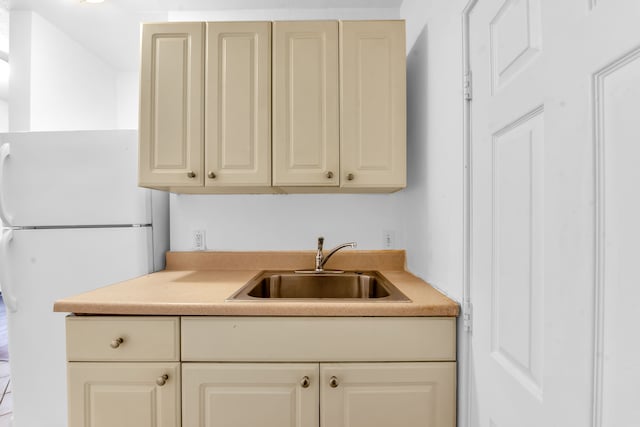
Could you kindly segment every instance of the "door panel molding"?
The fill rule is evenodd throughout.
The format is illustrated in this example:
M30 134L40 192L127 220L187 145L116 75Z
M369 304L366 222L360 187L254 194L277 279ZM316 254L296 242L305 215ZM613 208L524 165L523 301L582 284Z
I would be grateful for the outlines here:
M526 0L522 1L506 0L490 24L491 38L492 94L507 84L518 74L519 74L532 62L542 49L542 37L540 7L540 0Z
M544 109L542 105L493 134L493 223L492 322L491 331L493 356L505 370L541 401L542 397L543 324L542 298L544 293L543 236L543 201L544 193L543 166L544 144Z
M607 350L605 337L606 321L606 289L613 285L608 283L607 270L608 253L607 248L607 204L609 200L607 193L608 175L609 171L605 164L607 146L614 141L607 141L607 130L606 125L607 109L606 100L607 92L606 83L608 79L626 67L640 60L640 46L615 59L597 71L592 76L592 92L591 96L593 109L592 132L593 132L595 179L594 199L595 259L594 300L593 353L593 426L599 427L603 425L605 391L605 355ZM592 0L593 6L597 2Z

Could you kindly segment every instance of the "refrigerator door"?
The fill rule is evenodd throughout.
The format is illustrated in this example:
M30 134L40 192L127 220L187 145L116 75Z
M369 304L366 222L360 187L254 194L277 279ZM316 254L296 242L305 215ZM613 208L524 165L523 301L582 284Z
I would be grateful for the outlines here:
M0 140L0 216L5 226L21 227L44 226L66 226L120 224L151 224L151 201L150 190L139 188L137 184L138 141L137 130L111 130L106 131L37 132L1 134Z
M153 263L151 249L151 227L129 227L125 228L103 228L18 230L4 229L0 243L1 278L6 300L12 300L12 306L7 308L11 375L12 381L14 427L32 427L36 426L67 427L66 353L64 313L53 313L52 308L55 300L142 275L151 271Z

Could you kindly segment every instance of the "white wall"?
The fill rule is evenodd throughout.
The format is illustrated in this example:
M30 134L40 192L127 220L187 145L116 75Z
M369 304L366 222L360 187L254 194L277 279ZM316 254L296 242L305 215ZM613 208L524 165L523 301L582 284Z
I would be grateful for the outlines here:
M30 11L13 11L11 15L11 58L10 97L11 113L9 126L12 131L74 130L103 129L115 128L117 123L117 75L114 70L92 52L88 50L37 14Z
M0 132L7 132L8 130L8 113L9 115L8 109L8 105L7 101L1 100L0 101Z
M324 235L327 249L347 241L356 241L359 249L383 249L383 231L395 231L395 248L404 248L404 237L401 227L399 207L396 194L376 195L313 195L172 195L170 200L171 206L171 249L181 251L192 249L192 231L197 230L206 230L207 250L314 250L317 237Z
M468 0L403 0L401 15L406 21L407 34L408 158L408 189L401 195L406 230L413 230L407 241L408 269L458 301L462 301L464 285L463 230L463 118L462 83L462 12ZM458 426L467 427L469 377L467 359L469 352L468 333L463 330L463 322L458 321Z
M22 131L30 129L31 93L30 78L31 62L31 39L32 13L21 11L14 11L10 13L10 50L11 54L10 61L9 94L9 104L11 107L11 113L9 119L9 130L14 131Z
M462 64L462 36L461 13L468 0L404 0L400 13L402 18L406 20L407 36L407 92L408 114L407 125L408 147L408 187L401 195L402 210L405 214L404 221L409 269L458 301L462 299L463 283L463 141Z
M120 129L138 129L139 97L140 90L139 87L139 71L121 72L117 74L117 127ZM135 42L139 43L139 39Z
M395 248L406 247L398 194L372 195L237 195L229 196L175 195L171 197L171 249L177 251L192 250L191 232L200 228L206 231L207 250L285 250L314 249L316 236L325 236L327 248L345 241L357 241L360 249L383 249L383 231L395 231ZM399 19L399 9L274 9L270 10L234 10L195 12L169 12L169 21L232 20L377 19Z
M269 20L298 20L369 19L399 19L399 10L394 8L360 8L356 9L340 8L328 8L326 9L255 9L233 10L201 11L173 11L169 12L169 21L225 21L258 20L262 21Z

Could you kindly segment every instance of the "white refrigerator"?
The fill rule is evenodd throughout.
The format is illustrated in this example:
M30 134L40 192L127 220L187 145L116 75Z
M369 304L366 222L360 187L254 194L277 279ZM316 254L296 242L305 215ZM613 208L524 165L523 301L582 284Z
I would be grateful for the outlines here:
M136 131L104 131L42 132L0 134L0 215L3 225L0 241L0 285L8 315L9 352L13 399L13 427L67 427L67 416L64 313L53 313L52 308L55 300L163 269L165 252L168 248L169 211L167 194L137 187L138 136Z

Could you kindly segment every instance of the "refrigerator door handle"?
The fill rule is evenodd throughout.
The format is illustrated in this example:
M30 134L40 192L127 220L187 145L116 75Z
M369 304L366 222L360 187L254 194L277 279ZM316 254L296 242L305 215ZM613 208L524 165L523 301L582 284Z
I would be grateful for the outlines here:
M4 301L10 312L17 312L17 300L12 292L9 272L8 249L9 244L13 239L13 231L9 229L3 233L0 239L0 263L2 267L0 270L1 277L0 278L0 284Z
M6 161L10 154L10 143L4 143L0 148L0 219L5 226L12 226L13 217L7 212L6 207L6 203L4 197L5 192L4 189L4 179L5 165Z

